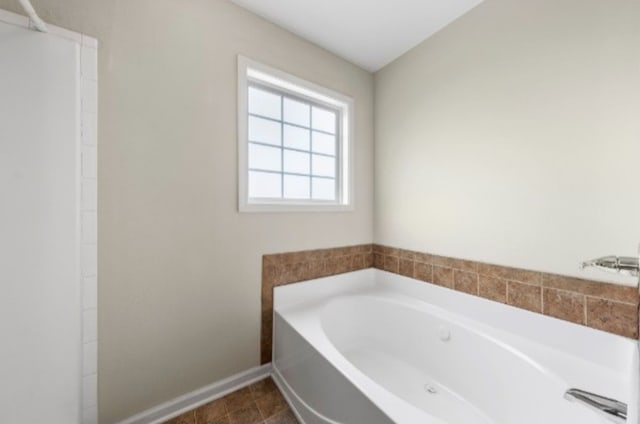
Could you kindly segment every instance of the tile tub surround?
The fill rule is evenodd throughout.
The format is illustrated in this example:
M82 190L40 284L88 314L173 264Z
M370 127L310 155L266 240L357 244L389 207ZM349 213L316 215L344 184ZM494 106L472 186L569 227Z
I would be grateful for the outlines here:
M219 399L210 402L197 408L182 414L166 422L165 424L297 424L298 422L286 401L271 378L267 378L229 394Z
M607 283L459 259L374 244L264 255L262 265L261 365L271 361L272 347L273 287L282 285L373 267L512 306L631 338L638 338L639 333L640 297L636 288Z
M637 288L582 279L458 259L373 244L374 267L420 280L531 311L631 338L638 338L638 320L639 297Z
M271 362L272 346L273 292L273 288L277 286L368 268L373 267L373 245L368 244L343 247L263 255L262 261L262 291L261 295L262 303L261 350L261 365Z

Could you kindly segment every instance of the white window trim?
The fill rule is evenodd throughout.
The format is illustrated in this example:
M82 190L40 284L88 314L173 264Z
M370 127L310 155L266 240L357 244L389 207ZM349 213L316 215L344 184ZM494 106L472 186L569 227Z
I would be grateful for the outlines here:
M354 103L353 99L342 94L239 55L238 60L238 198L239 212L323 212L352 211L354 207L353 195L354 179L354 167L352 151L354 136ZM339 186L337 192L338 201L332 202L283 199L259 201L249 199L248 194L248 91L250 80L299 96L307 97L312 101L326 104L338 109L340 114L340 130L341 138L339 156L342 158L338 167Z

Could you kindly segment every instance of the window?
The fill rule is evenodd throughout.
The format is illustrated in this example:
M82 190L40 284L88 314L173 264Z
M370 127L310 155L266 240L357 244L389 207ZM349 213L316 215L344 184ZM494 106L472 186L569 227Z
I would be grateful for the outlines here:
M353 101L345 96L240 56L238 60L239 74L238 122L239 150L239 211L296 211L349 210L351 206L351 183L350 148Z

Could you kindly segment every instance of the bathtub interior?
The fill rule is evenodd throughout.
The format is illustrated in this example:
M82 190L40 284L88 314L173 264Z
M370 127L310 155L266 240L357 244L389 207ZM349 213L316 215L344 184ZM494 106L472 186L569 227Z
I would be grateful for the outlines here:
M578 404L567 402L562 396L567 388L576 387L618 399L630 405L628 423L637 423L638 347L633 341L551 318L531 313L377 270L366 270L338 276L276 288L275 309L307 341L336 367L364 394L380 393L379 388L433 417L435 422L460 423L568 423L599 424L607 421ZM390 417L394 414L383 405L379 405ZM274 358L282 355L275 350Z
M275 336L274 341L274 349L277 353L274 357L274 379L304 424L360 423L375 424L394 424L393 420L388 417L361 391L350 382L347 377L322 356L323 355L284 319L276 312L274 319Z
M628 377L605 367L513 335L501 334L490 328L438 311L427 311L419 303L412 305L412 299L405 299L392 293L382 291L376 294L343 297L330 302L321 309L320 321L327 338L339 352L361 372L399 397L450 424L570 422L574 421L586 424L602 422L601 418L578 404L568 402L562 397L567 388L578 387L627 401L628 391L624 389Z

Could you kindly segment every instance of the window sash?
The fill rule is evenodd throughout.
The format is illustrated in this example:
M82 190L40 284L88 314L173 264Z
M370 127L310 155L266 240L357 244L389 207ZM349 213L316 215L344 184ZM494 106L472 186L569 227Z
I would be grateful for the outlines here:
M312 100L300 95L291 93L287 90L274 87L248 78L247 93L247 145L256 145L280 149L280 171L252 168L247 163L247 171L262 172L281 175L280 188L281 197L252 197L247 193L248 200L263 202L268 201L272 202L287 201L300 201L323 204L330 202L335 203L340 201L340 174L342 138L340 133L341 123L341 111L337 108ZM248 99L250 88L256 89L276 95L280 98L280 119L275 118L250 112L250 105ZM260 118L280 125L280 145L253 140L249 136L249 117ZM309 177L309 198L300 198L285 197L285 175ZM309 126L300 125L286 120L284 112L285 99L289 99L309 107ZM285 146L285 125L308 130L309 134L309 150L289 147ZM291 151L309 154L309 173L285 172L285 151ZM331 112L335 117L334 133L314 128L313 121L313 108ZM333 199L329 200L314 199L313 178L325 179L334 181L333 194ZM335 155L328 154L314 151L313 142L313 132L333 136ZM313 155L334 159L333 177L314 173L313 164Z
M353 99L340 93L254 61L238 54L238 142L238 208L240 212L345 212L352 211L354 207L353 189L354 185L354 173L352 145L353 141L354 103ZM258 179L250 179L255 171L249 170L249 119L264 118L258 114L255 118L249 115L249 87L253 84L257 84L259 89L267 88L292 99L287 101L290 122L285 120L281 109L279 117L287 124L289 136L286 146L282 146L280 124L268 125L264 124L264 129L273 131L267 138L270 147L285 148L291 154L298 146L308 154L313 154L315 159L320 159L321 175L331 166L323 159L330 159L335 152L334 190L334 200L270 198L250 198L248 194L258 186L250 185L257 182L265 189L270 190ZM321 127L309 135L317 140L313 146L310 138L307 143L298 143L295 132L300 131L311 131L304 125L298 128L296 124L311 124L304 116L293 101L313 104L321 110L332 110L333 118L319 116L326 126L327 119L335 120L336 134L330 134L330 129ZM278 117L277 100L265 94L260 109L251 111L267 114L271 117ZM293 196L306 195L302 190L305 186L298 177L288 176L288 194ZM273 160L272 165L268 162L260 161L251 165L278 169L277 153L271 151L269 156L252 156ZM319 190L319 195L328 194L330 189L326 184L321 182L324 175L304 178L313 178ZM271 179L271 193L275 195L279 180ZM311 169L300 167L287 169L312 173ZM252 127L253 136L257 138L256 127ZM269 185L269 177L263 182ZM278 178L288 175L283 173ZM331 146L335 143L335 151Z

